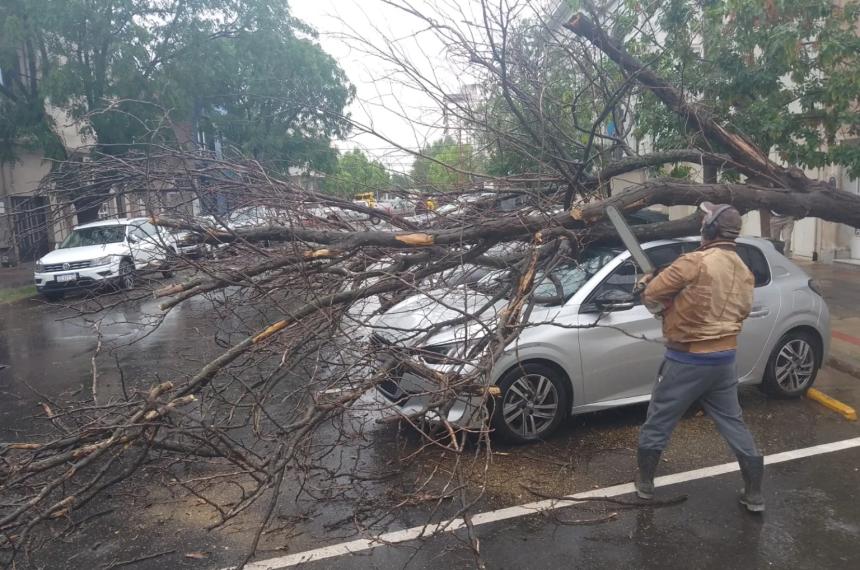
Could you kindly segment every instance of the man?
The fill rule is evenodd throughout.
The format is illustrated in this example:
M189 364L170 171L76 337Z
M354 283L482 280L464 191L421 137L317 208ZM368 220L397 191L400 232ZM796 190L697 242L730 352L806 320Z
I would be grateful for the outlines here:
M792 237L794 226L794 218L790 216L781 214L771 209L770 228L770 238L783 242L783 254L787 257L792 257Z
M643 302L651 312L661 317L667 352L653 389L646 420L640 431L638 454L638 472L635 484L638 496L646 500L653 497L655 472L674 427L689 406L698 400L715 423L719 431L738 458L745 485L740 501L749 511L758 512L765 510L761 489L763 474L763 460L743 419L738 399L735 357L737 338L744 320L750 312L755 278L737 254L735 241L741 229L741 216L736 209L726 204L716 205L706 202L700 206L704 213L701 247L677 259L673 264L656 275L643 277Z

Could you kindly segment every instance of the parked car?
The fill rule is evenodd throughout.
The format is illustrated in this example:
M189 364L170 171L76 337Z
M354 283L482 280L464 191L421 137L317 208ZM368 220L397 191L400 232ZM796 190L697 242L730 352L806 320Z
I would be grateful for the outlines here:
M178 254L186 258L195 259L205 257L210 253L211 247L202 240L200 235L194 232L185 230L175 230L171 232Z
M135 285L135 272L147 268L159 269L166 278L172 276L172 262L177 250L173 235L167 230L153 225L145 218L106 220L77 226L57 248L44 256L36 262L34 275L37 291L49 300L57 300L69 292L111 286L129 289Z
M577 414L647 401L663 355L660 322L647 311L632 290L640 272L626 251L601 246L586 250L579 262L559 266L536 287L537 304L519 338L506 348L490 372L491 382L499 387L502 394L485 407L481 398L461 396L451 408L446 419L453 424L473 428L489 413L494 432L515 443L545 439L571 414ZM768 393L784 397L801 396L813 383L830 345L829 309L813 283L802 270L778 252L769 241L743 237L738 240L738 253L755 276L754 302L739 339L737 364L740 382L758 384ZM498 272L485 276L475 287L410 297L387 311L373 323L371 342L382 351L405 348L408 354L429 369L456 375L473 371L478 357L467 354L485 332L480 322L492 322L507 301L501 300L468 323L443 328L429 336L417 332L485 305L506 273ZM377 389L385 404L406 415L422 413L435 395L433 381L397 366ZM644 245L656 266L663 266L698 246L698 238L655 241Z
M248 206L234 210L227 216L225 221L230 229L250 228L257 226L264 226L278 223L278 211L268 207L262 206Z

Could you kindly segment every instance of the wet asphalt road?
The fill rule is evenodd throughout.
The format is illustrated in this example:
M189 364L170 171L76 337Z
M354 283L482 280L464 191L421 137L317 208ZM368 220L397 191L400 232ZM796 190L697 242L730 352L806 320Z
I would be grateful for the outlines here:
M550 568L574 566L584 568L851 568L860 564L860 451L852 449L770 467L767 482L768 511L761 521L740 511L734 501L740 482L737 473L677 485L665 492L690 496L683 504L656 509L613 509L608 504L560 511L557 517L533 516L479 527L482 557L489 568ZM172 553L127 567L144 569L187 568L219 568L237 562L252 529L241 525L221 531L205 531L212 519L204 504L152 500L140 489L124 489L126 507L114 503L98 525L53 544L33 566L47 568L93 568L160 552ZM644 417L643 405L573 418L551 441L527 447L497 449L487 474L487 490L477 510L490 510L535 500L534 490L556 496L629 481L633 467L636 430ZM84 398L93 387L91 358L99 339L87 319L35 301L0 306L0 361L11 366L0 375L0 438L15 439L26 419L40 412L40 401ZM154 302L109 310L100 323L103 346L97 361L96 394L101 399L122 393L122 379L138 378L139 388L166 376L188 372L219 349L210 342L214 331L240 328L206 318L192 303L171 313L153 332ZM860 436L859 427L807 400L778 401L769 399L747 387L740 393L746 418L765 454ZM412 568L470 567L475 561L456 534L311 564L308 568ZM299 507L284 505L282 517L306 516L289 536L272 537L257 556L259 560L357 538L352 530L331 523L352 516L350 504L327 505L316 510L306 502ZM731 461L731 457L708 419L692 411L677 429L660 473L669 474ZM373 427L361 451L346 444L336 452L347 459L360 455L380 473L390 468L395 429ZM824 369L816 386L860 409L860 379ZM416 509L386 520L387 529L405 528L426 521L426 510ZM418 462L426 471L451 463L451 456L428 454ZM600 517L617 510L618 515L607 523L569 526L561 520ZM206 553L204 558L185 557L191 550ZM840 300L855 311L859 303Z
M97 399L101 402L122 394L122 379L136 378L136 384L126 384L127 391L145 387L159 378L165 379L174 373L188 372L206 354L214 349L205 340L201 327L212 328L190 307L178 307L178 311L169 313L160 321L152 316L158 314L155 301L120 306L99 315L86 316L35 299L0 306L0 362L9 365L0 378L0 388L4 397L0 400L0 429L14 427L28 412L39 413L38 403L55 398L83 399L95 388ZM98 346L100 336L102 344L96 362L96 382L93 382L92 357Z
M737 472L657 490L657 499L687 496L687 501L675 506L626 510L621 506L612 504L575 506L552 513L488 524L477 528L482 558L488 568L511 569L579 568L648 569L818 569L855 568L860 564L860 450L856 449L770 466L767 478L767 512L761 516L747 514L735 501L742 483ZM475 559L464 547L465 535L459 532L395 548L382 546L365 553L301 565L308 570L336 568L453 568L474 567ZM575 522L613 516L608 522L584 525Z

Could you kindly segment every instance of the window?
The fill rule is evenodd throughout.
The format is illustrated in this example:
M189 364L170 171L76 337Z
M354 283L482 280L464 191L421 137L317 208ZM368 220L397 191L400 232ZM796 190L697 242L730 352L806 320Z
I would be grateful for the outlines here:
M771 279L769 267L766 259L759 249L753 246L746 244L737 244L737 253L753 274L755 281L755 287L761 287L769 284Z
M603 267L618 255L619 251L613 248L598 247L586 249L581 256L579 262L564 262L552 269L549 276L545 275L543 271L539 271L535 277L536 286L533 293L535 301L540 304L555 305L564 303ZM511 272L507 270L499 270L488 273L476 283L468 284L470 288L489 295L496 294L500 289L509 290L513 285L512 281L513 277Z
M138 240L144 239L147 237L147 233L142 225L133 225L129 227L129 235Z
M597 309L589 302L609 290L616 289L633 294L635 284L642 275L642 270L629 258L618 267L601 283L596 287L589 297L588 301L583 306L583 311L588 312ZM668 266L683 253L689 252L699 246L697 242L679 242L674 244L652 248L646 251L655 267L662 268ZM641 303L637 294L637 304Z
M125 237L125 225L107 225L76 229L63 241L59 247L60 249L117 243L124 241Z

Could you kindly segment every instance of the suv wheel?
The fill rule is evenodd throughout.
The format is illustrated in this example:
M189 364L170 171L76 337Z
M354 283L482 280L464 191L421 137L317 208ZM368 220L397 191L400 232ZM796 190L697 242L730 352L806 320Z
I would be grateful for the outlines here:
M119 288L128 290L133 288L135 284L135 269L133 264L129 260L124 260L120 263L119 274Z
M176 251L171 248L167 252L165 257L166 257L162 271L161 272L163 278L171 278L174 274L174 268L177 262L177 255Z
M819 352L818 343L811 334L801 331L792 331L787 333L779 340L774 349L767 364L761 388L767 393L779 397L797 397L803 395L812 385L816 377L823 356Z
M501 438L512 443L525 443L543 440L556 430L569 413L568 380L553 368L539 363L527 363L510 369L497 383L501 391L501 396L494 400L492 419L492 426Z

